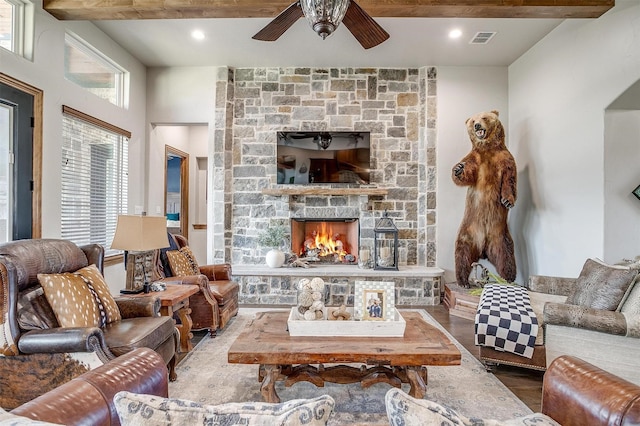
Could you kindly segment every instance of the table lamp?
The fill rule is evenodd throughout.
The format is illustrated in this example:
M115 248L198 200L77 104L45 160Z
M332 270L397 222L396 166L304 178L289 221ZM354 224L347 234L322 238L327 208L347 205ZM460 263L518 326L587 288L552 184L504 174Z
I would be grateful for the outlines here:
M144 215L118 215L117 228L110 248L125 250L126 273L126 288L120 293L133 293L148 292L150 280L148 276L153 269L153 250L162 248L169 247L165 216L148 216Z

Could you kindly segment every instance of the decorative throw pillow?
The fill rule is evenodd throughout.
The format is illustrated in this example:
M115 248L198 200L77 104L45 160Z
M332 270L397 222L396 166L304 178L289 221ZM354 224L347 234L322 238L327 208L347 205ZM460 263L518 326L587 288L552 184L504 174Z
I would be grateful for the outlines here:
M164 398L155 396L119 391L114 398L114 403L121 422L122 426L143 424L186 425L261 425L268 426L276 424L281 425L304 425L317 426L326 425L335 405L334 399L330 395L325 395L312 399L300 399L274 404L260 402L230 403L218 405L204 405L181 399Z
M21 292L18 297L17 304L17 317L20 328L25 330L42 329L50 329L58 326L58 322L52 309L47 300L42 287L36 287L29 290Z
M566 303L590 308L613 311L617 309L625 294L639 270L625 266L608 265L597 259L587 259L577 280L574 290L567 298Z
M193 274L199 274L200 272L198 263L195 256L191 250L188 246L187 246L180 248L180 252L183 253L189 263L190 264L193 271Z
M25 417L14 415L0 408L0 426L56 426L60 426L60 425L52 423L34 420Z
M184 253L179 250L175 250L173 251L169 251L166 253L167 255L172 274L174 276L187 276L197 274L199 274L199 270L195 273L192 265L191 265Z
M428 400L414 398L397 388L392 388L385 394L385 403L387 415L391 426L435 425L442 426L526 426L530 425L543 426L562 426L551 418L541 413L536 413L525 416L504 421L490 419L468 418L461 415L449 408Z
M122 319L120 311L102 275L94 263L75 272L75 274L84 278L86 284L94 296L99 310L105 317L105 325Z
M100 314L94 297L82 277L71 273L63 273L59 274L38 274L37 278L54 313L58 322L61 327L97 327L100 323Z

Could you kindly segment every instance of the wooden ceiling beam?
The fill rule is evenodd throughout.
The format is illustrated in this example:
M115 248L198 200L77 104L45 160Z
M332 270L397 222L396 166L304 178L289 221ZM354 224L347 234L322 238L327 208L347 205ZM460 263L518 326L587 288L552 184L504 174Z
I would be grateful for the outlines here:
M100 0L43 0L43 8L59 20L122 20L155 19L228 18L273 18L289 6L293 0ZM597 18L614 6L616 0L389 0L385 1L371 0L358 0L358 5L373 17L490 18L544 18L548 19Z

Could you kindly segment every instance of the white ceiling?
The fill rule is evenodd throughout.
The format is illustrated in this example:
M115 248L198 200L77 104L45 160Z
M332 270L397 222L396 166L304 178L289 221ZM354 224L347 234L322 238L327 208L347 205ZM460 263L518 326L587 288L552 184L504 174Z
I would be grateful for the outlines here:
M271 20L263 18L222 19L135 20L93 21L96 25L143 63L149 67L190 66L272 67L302 66L307 67L392 67L451 66L508 66L563 21L558 19L460 19L438 18L374 18L390 35L390 39L378 46L368 50L363 49L343 24L325 41L314 33L303 17L275 42L256 41L250 38ZM493 31L498 32L487 45L470 45L469 41L478 31ZM195 28L204 31L206 39L202 41L193 40L190 34ZM462 38L455 40L449 39L448 32L455 28L463 30Z

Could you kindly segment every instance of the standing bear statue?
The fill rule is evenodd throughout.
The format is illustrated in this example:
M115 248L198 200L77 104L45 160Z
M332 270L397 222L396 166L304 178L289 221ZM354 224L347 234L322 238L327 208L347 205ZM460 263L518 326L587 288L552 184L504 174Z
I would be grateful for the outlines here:
M473 148L452 170L452 179L457 186L467 186L466 205L463 218L458 233L455 246L455 259L456 279L459 286L468 287L472 264L480 259L486 259L491 262L500 276L510 282L516 279L516 266L513 241L508 228L507 219L509 209L515 205L517 188L517 174L515 161L505 144L505 131L498 117L498 111L477 113L466 121L467 130Z

